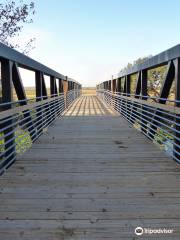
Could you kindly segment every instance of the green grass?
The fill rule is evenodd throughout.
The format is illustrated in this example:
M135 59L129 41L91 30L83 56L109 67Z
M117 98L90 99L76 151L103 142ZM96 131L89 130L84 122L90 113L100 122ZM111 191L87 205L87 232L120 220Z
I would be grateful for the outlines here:
M172 156L173 154L173 143L174 139L172 135L174 133L168 133L164 131L166 130L160 129L158 128L156 131L153 141L153 143L157 144L159 148L166 151L168 155ZM133 125L137 130L141 131L141 127L140 120L137 120Z
M15 146L16 152L17 154L21 154L23 153L32 146L32 141L29 133L27 130L23 129L19 126L15 128ZM35 88L31 87L25 87L26 95L28 99L35 98ZM2 153L5 151L4 142L5 144L4 138L0 140L0 153ZM36 110L34 108L31 113L31 118L34 119L36 114ZM14 101L17 101L17 96L14 90L13 93L13 97ZM14 105L14 107L20 106L19 102ZM19 117L23 119L23 115L21 112ZM5 136L4 135L1 131L0 136L1 137ZM30 101L32 102L36 101L34 100ZM48 93L50 92L48 89ZM1 158L0 160L2 160Z
M0 142L0 152L2 153L4 150L4 145L3 147L4 141L4 139L1 139ZM0 137L3 137L4 134L2 133L0 133Z
M22 154L23 153L28 149L31 147L32 143L32 142L29 132L21 129L19 129L15 132L16 140L15 138L16 147L16 151L18 154Z
M15 145L16 153L18 154L22 154L26 151L32 146L32 142L29 132L25 130L18 128L20 129L16 129L15 134ZM1 139L0 142L0 151L1 153L5 151L4 143L4 139ZM1 133L0 132L0 137L1 137L5 134Z

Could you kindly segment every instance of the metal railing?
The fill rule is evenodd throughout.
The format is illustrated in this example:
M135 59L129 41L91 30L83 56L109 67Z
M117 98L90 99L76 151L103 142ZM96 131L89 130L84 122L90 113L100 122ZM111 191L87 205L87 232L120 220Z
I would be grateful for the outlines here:
M53 123L56 118L61 116L65 109L71 105L75 99L79 97L81 93L80 90L72 90L67 92L67 98L65 99L64 94L40 101L36 101L39 99L30 99L26 105L20 106L24 101L19 101L11 103L6 103L0 104L0 108L2 109L10 104L14 106L11 109L1 112L0 119L0 173L4 172L15 160L17 155L24 153L27 149L31 147L32 143L45 131L46 131L48 126ZM65 105L66 100L67 102Z
M168 155L172 157L176 162L180 163L180 140L179 136L180 132L179 130L180 124L180 109L174 106L169 106L161 104L149 102L149 100L152 98L148 96L141 96L145 100L133 98L129 93L129 96L123 96L123 94L117 92L113 93L107 90L97 90L97 95L110 106L118 112L131 124L145 135L154 142L159 144L160 147L166 151ZM177 101L168 100L166 101L174 102L174 105L176 105Z
M132 124L150 139L157 143L159 143L161 147L165 149L169 155L173 157L180 164L180 44L179 44L148 59L142 63L127 68L119 72L116 76L112 76L112 79L99 83L96 87L98 95L108 104L112 106L116 110L129 122ZM151 95L156 95L152 97Z
M0 44L0 174L11 165L15 161L17 154L20 154L27 150L32 144L47 128L56 118L62 114L64 110L68 108L73 101L81 95L81 84L74 80L57 72L42 64L22 54L15 50L8 47L1 43ZM34 74L34 80L35 84L34 89L36 97L32 99L27 98L25 89L19 67L30 71ZM46 86L45 76L49 77L50 89L50 96L48 96L48 90ZM18 100L19 101L14 101L13 96L14 89Z

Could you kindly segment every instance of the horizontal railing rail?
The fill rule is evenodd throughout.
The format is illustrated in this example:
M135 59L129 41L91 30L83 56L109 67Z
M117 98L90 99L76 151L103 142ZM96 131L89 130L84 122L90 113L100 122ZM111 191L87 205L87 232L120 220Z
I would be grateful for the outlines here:
M179 119L180 113L180 44L167 50L140 63L121 71L109 80L100 83L96 87L98 95L126 118L130 123L138 125L140 130L146 135L154 141L159 142L163 148L171 149L171 156L178 162L180 162L180 121Z
M126 120L154 142L159 144L160 147L166 151L169 156L170 156L180 164L180 136L179 138L180 132L179 128L180 126L180 109L174 106L168 106L161 104L156 104L147 101L151 99L150 97L146 100L142 100L130 97L126 97L118 93L113 93L109 91L105 90L97 90L97 95L111 107L121 114Z
M79 97L81 93L80 90L76 91L72 90L67 93L67 100L63 94L57 97L51 98L36 102L32 102L27 105L20 106L1 112L0 119L0 173L3 173L15 160L17 155L24 153L27 149L31 147L32 143L45 131L46 131L48 126L53 123L56 118L61 116L66 109L72 104L75 99ZM4 106L7 104L0 104L0 107ZM19 101L12 103L15 104L19 104Z
M11 165L16 160L16 155L21 153L28 149L32 144L53 121L62 114L65 109L67 109L72 102L81 95L81 84L74 80L28 57L23 54L0 43L0 72L1 70L0 79L0 171L1 173ZM35 98L28 98L24 84L20 71L20 67L26 70L31 70L34 74L34 80L35 86L34 85ZM46 85L47 79L49 82L50 92L49 94ZM16 96L14 101L14 93ZM44 79L46 75L48 78Z

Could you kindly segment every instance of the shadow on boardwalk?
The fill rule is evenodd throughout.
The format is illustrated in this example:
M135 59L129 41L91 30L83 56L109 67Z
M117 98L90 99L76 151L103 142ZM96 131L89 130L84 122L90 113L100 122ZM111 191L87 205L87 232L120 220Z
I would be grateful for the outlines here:
M65 114L65 116L106 116L119 115L111 109L101 101L98 97L94 96L83 96L77 100L68 110Z
M62 119L58 119L36 142L29 151L14 164L0 179L1 186L0 193L0 239L7 240L58 240L62 239L85 240L130 240L137 239L134 230L137 226L152 228L163 228L174 229L174 233L170 235L155 235L153 239L180 239L180 206L179 202L180 194L179 186L180 178L179 172L180 168L174 161L170 159L143 135L127 124L125 120L103 104L97 97L90 97L84 96L77 100L66 113Z

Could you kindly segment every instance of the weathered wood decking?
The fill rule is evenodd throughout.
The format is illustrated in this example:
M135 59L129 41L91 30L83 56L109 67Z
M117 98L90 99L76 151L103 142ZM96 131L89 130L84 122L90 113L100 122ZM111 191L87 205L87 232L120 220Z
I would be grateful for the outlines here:
M38 141L33 145L31 149L12 166L8 170L0 179L0 240L18 240L22 239L35 240L58 240L62 239L85 240L124 239L131 240L140 238L134 234L134 229L138 226L152 228L167 228L174 229L174 233L169 235L154 235L153 239L180 239L180 166L170 159L145 137L139 132L127 124L125 120L106 106L95 97L89 97L85 96L75 102L62 119L58 119ZM144 235L142 239L152 239L152 236Z

